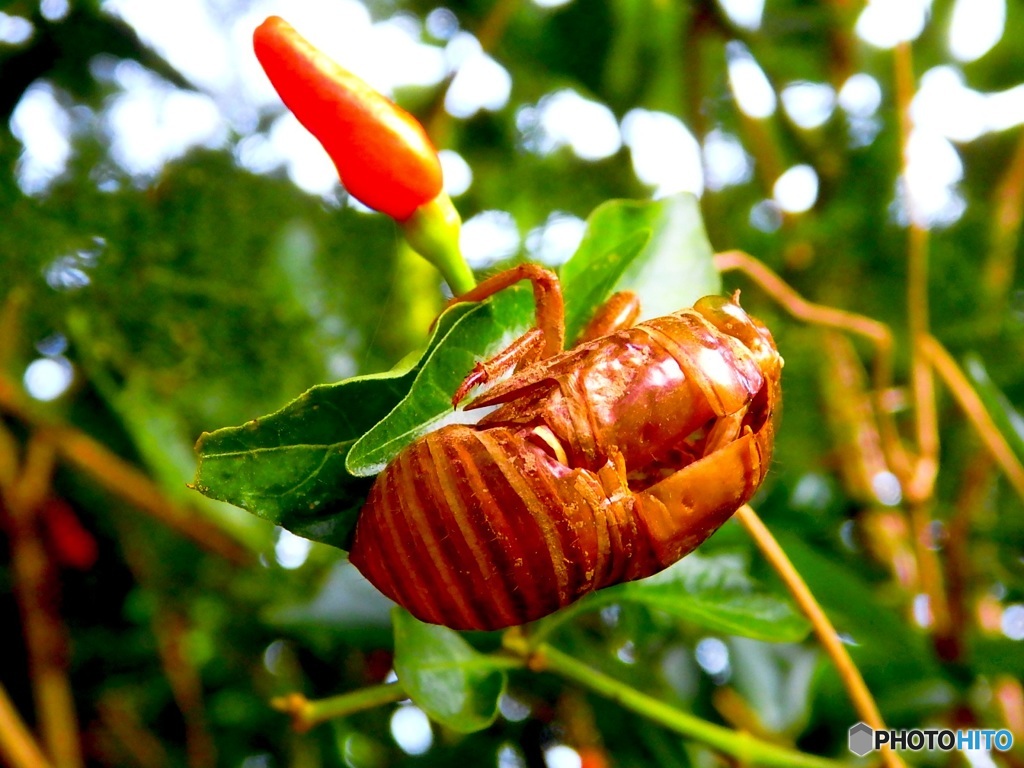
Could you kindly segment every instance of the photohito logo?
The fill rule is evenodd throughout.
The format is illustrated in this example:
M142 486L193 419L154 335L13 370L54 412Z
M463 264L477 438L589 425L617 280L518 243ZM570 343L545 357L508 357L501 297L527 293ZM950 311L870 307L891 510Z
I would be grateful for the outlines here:
M976 729L955 731L947 729L876 730L860 721L849 729L848 744L850 751L856 755L862 757L887 745L896 750L922 751L927 750L951 751L956 750L990 750L1007 751L1013 746L1013 736L1009 730Z

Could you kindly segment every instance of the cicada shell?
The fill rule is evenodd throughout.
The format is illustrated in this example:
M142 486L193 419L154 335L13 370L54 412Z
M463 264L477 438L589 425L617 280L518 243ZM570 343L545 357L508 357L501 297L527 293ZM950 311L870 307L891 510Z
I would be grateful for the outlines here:
M529 361L546 339L561 333L561 300L553 274L526 264L487 282L465 298L476 300L520 279L534 280L540 327L519 342L514 355L500 355L470 376L473 383L492 377L494 367L519 369L471 403L471 407L500 406L474 425L448 425L409 444L377 477L358 521L350 559L373 585L422 620L459 629L493 630L538 619L597 589L655 574L693 550L749 500L764 479L771 458L775 419L781 404L779 381L782 364L769 331L730 298L707 296L690 309L611 331L568 350Z

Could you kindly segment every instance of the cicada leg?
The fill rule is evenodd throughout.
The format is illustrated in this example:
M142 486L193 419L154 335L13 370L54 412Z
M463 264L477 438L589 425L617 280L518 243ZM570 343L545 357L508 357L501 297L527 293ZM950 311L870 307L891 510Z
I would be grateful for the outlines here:
M522 280L528 280L532 283L536 307L536 328L540 333L544 343L540 357L545 358L557 354L563 350L565 334L564 305L560 286L557 276L549 270L536 264L527 264L518 265L485 280L468 292L452 300L450 304L481 301Z
M535 264L521 264L487 279L465 294L452 300L451 304L481 301L522 280L528 280L532 283L536 309L536 326L490 359L478 363L455 392L452 399L453 406L457 406L473 387L487 383L510 371L544 358L552 356L562 351L565 337L564 304L557 276L549 270Z
M538 291L538 283L533 276L527 275L526 279L534 280L535 294L538 298L538 327L532 329L489 360L478 363L457 390L453 398L453 405L458 405L473 387L493 381L506 372L523 370L533 363L548 357L546 344L552 336L544 330L545 314L550 312L549 306L542 307L542 302L549 302L551 288L545 285ZM585 329L577 344L608 335L619 329L631 327L635 323L640 311L640 301L633 292L624 291L615 294L599 307ZM476 295L486 286L488 295L513 282L515 275L510 275L511 270L495 277L480 286L471 293L456 301L477 300ZM522 265L538 272L551 274L535 265ZM486 402L474 401L468 408L479 407ZM558 301L562 300L556 281L552 289L559 292Z
M533 328L490 359L476 364L473 370L463 381L452 397L452 404L455 408L474 387L485 384L499 378L505 373L516 369L522 365L527 365L536 360L544 344L543 332L537 328Z
M640 315L640 300L632 291L622 291L614 294L598 309L581 334L576 343L584 343L610 334L620 329L632 327Z
M692 551L729 519L740 506L750 500L762 481L770 462L772 439L771 428L767 427L756 433L745 427L745 434L644 490L634 494L633 508L639 530L645 533L655 570L667 567ZM635 579L653 573L647 558L637 557L627 574L627 579Z

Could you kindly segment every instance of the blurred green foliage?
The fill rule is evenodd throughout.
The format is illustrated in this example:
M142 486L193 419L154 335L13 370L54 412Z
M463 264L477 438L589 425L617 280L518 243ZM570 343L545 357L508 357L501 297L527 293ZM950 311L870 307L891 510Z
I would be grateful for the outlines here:
M383 681L394 664L389 607L331 548L316 543L301 568L286 568L289 539L271 524L186 489L195 469L191 445L202 431L271 413L313 385L386 370L424 344L441 299L437 276L411 264L390 221L303 194L279 172L256 176L236 163L235 137L221 150L194 150L150 178L133 178L114 161L100 112L119 88L89 67L99 54L134 61L183 88L189 82L96 2L74 1L63 19L46 20L35 2L18 0L3 11L31 19L36 32L23 44L0 43L0 110L7 119L29 85L45 81L75 117L71 164L46 190L29 196L18 185L20 146L6 118L0 128L0 413L0 481L8 483L39 425L71 426L133 463L173 503L245 544L250 562L231 563L137 509L62 454L49 496L66 501L98 551L94 564L50 573L45 580L69 639L66 660L83 749L89 765L511 765L543 766L545 749L562 742L621 766L730 765L710 751L551 675L511 671L502 711L488 728L467 737L435 724L431 749L414 757L398 746L389 729L395 706L367 710L300 735L266 701L295 690L315 699ZM906 383L910 361L906 309L908 231L893 213L901 150L892 53L867 46L853 32L861 4L772 1L758 31L736 27L716 2L661 3L649 0L579 0L553 10L522 2L468 0L449 5L465 30L498 29L492 54L512 75L512 97L505 108L460 121L442 114L443 88L404 94L443 146L458 150L473 170L473 185L456 201L465 219L485 210L508 210L524 235L558 210L584 218L608 198L649 198L624 149L601 161L582 161L566 146L546 155L532 151L516 120L518 109L566 86L610 106L618 120L635 107L675 113L701 140L714 128L739 136L754 165L751 180L702 195L700 206L713 247L747 249L811 299L889 323L896 337L896 380ZM940 468L936 493L925 511L929 541L915 548L903 507L879 508L843 488L838 470L848 453L822 425L838 406L825 395L824 335L794 321L741 276L726 275L725 289L743 288L743 305L769 325L785 358L785 412L772 472L754 503L838 628L891 726L1007 727L1021 712L1024 647L1008 607L1024 604L1024 507L946 391L939 386ZM550 640L578 660L687 711L811 753L846 758L846 729L858 718L815 640L777 644L739 638L676 613L626 602L561 624ZM1018 235L1024 191L1019 127L962 144L964 214L930 235L931 332L969 369L1003 431L1019 430L1024 391L1024 292ZM728 87L725 46L745 42L777 90L799 79L840 86L856 71L875 76L884 96L869 140L859 139L841 109L818 129L801 129L781 111L760 122L740 113ZM972 88L1003 91L1024 81L1024 2L1010 0L1001 43L962 70ZM752 213L781 171L798 163L813 165L821 181L817 204L806 214L782 216L773 232L754 227ZM738 577L781 595L778 581L738 525L728 523L698 554L740 567ZM75 370L70 390L51 403L30 403L19 387L31 361L65 357ZM31 727L37 725L29 648L19 641L0 665L0 680ZM945 39L952 1L935 0L930 22L914 45L915 76L950 60ZM949 637L930 630L919 573L926 562L935 562L955 622ZM0 550L0 623L21 628L13 545ZM402 11L423 19L436 5L417 1L370 4L376 20ZM714 673L697 663L709 637L723 641L729 666ZM43 514L35 530L59 560L59 535ZM497 638L469 635L472 647L493 651ZM8 535L15 529L6 495L2 515ZM996 764L1019 765L1020 749Z

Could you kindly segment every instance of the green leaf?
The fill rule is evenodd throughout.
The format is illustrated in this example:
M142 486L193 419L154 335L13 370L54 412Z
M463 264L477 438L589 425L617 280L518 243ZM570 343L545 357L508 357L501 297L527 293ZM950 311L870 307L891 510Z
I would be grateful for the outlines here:
M194 485L204 495L231 503L282 526L300 536L346 549L371 481L348 473L344 461L352 445L399 403L412 386L426 359L471 307L467 305L453 307L440 318L423 355L416 362L405 361L394 371L349 379L338 383L316 386L274 413L239 426L202 434L195 448L200 458Z
M721 281L712 261L713 251L708 241L696 199L690 194L680 194L654 202L621 200L610 201L596 208L588 219L586 233L576 253L560 271L566 306L566 339L575 339L598 306L617 288L634 290L642 300L643 317L656 317L690 306L701 296L721 292Z
M659 574L643 580L619 585L598 593L602 602L629 602L639 604L674 615L713 631L773 642L798 642L809 633L809 624L787 599L758 589L747 573L743 558L739 555L725 554L710 556L693 553Z
M991 379L981 358L975 354L968 354L964 360L965 368L989 414L1019 460L1024 461L1024 417Z
M355 443L348 455L347 470L355 476L372 476L381 471L402 449L421 436L450 423L474 423L482 416L482 412L453 409L450 398L478 361L494 355L532 326L535 316L531 289L524 284L504 290L484 303L461 305L466 311L453 325L450 332L424 359L422 368L405 397L393 410Z
M395 633L395 650L394 667L399 680L412 700L434 720L458 732L469 733L488 727L496 718L499 701L507 682L503 666L497 659L477 652L458 633L444 627L422 623L404 610L396 608L393 613Z

